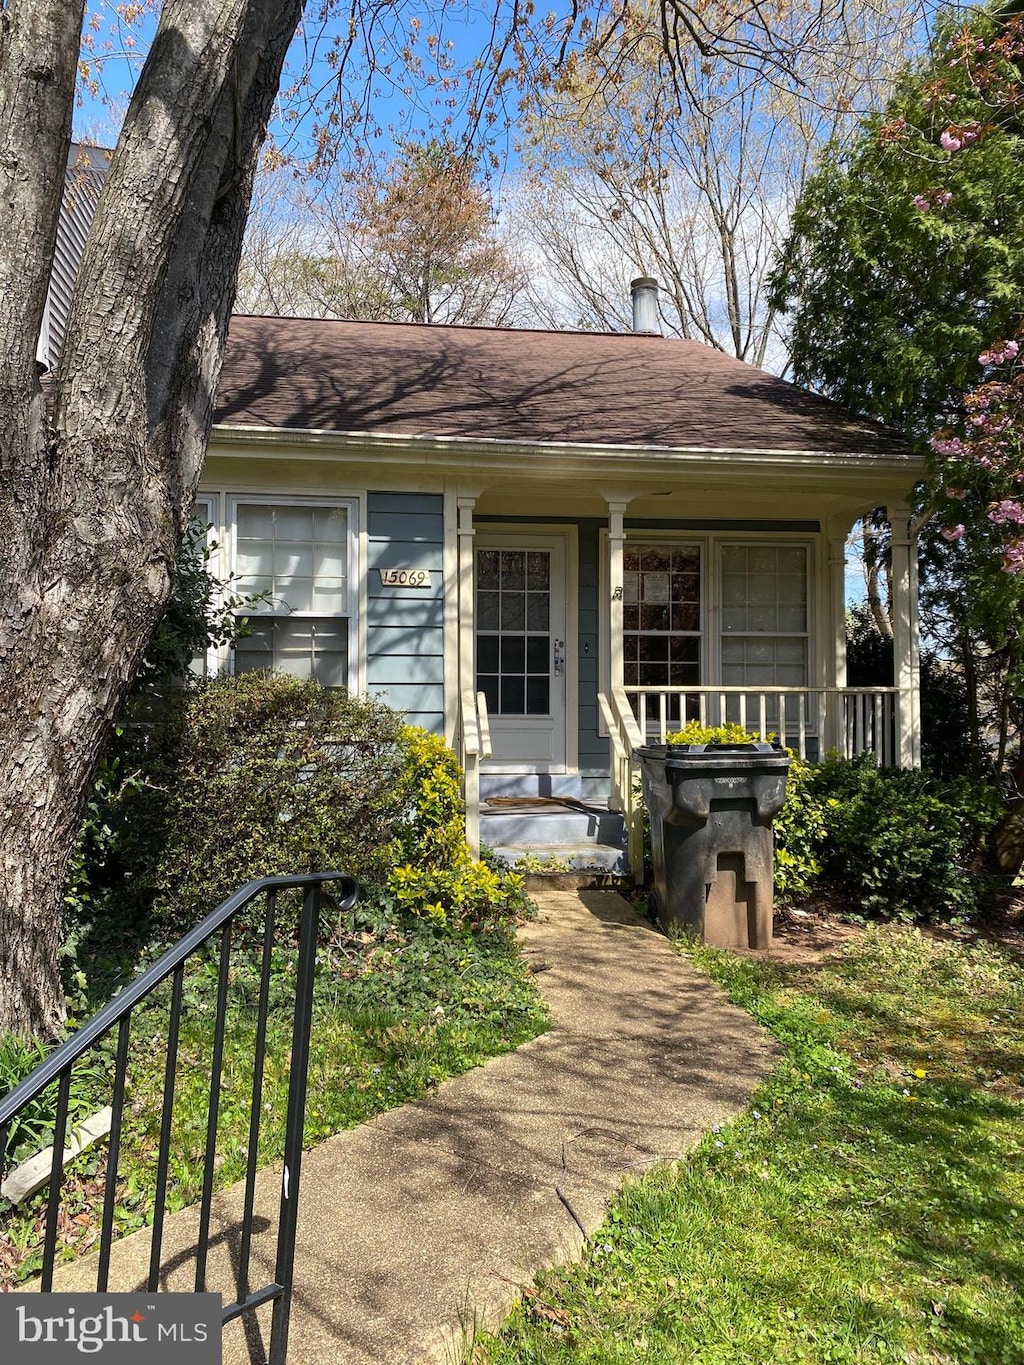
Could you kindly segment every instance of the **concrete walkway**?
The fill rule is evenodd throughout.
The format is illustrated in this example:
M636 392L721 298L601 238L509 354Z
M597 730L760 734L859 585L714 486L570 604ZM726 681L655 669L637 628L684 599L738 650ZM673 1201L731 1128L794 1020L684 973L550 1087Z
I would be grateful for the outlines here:
M578 1254L583 1240L576 1218L590 1234L600 1225L608 1200L625 1178L657 1161L677 1157L705 1131L740 1110L777 1055L767 1035L685 962L617 893L549 890L536 895L540 917L524 931L525 946L555 1024L545 1036L443 1085L424 1101L402 1107L326 1142L304 1156L289 1365L415 1365L457 1359L460 1339L475 1323L499 1321L537 1270ZM227 1288L239 1232L241 1192L231 1189L216 1199L209 1289ZM258 1191L253 1284L270 1280L280 1172L265 1171ZM261 1323L236 1321L225 1328L224 1359L232 1365L262 1362L269 1314ZM192 1211L170 1220L165 1245L172 1250L166 1288L188 1288ZM148 1237L142 1232L115 1247L111 1288L133 1288L144 1273Z

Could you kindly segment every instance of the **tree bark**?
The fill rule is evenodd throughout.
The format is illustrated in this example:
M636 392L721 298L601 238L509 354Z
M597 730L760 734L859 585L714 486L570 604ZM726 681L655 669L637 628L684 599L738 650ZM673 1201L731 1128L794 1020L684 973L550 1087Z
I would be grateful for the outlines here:
M68 0L14 1L0 18L0 111L12 148L0 169L19 185L38 228L0 246L5 361L0 369L0 679L6 703L0 734L0 1029L53 1034L64 1018L59 963L63 886L85 801L102 749L170 592L179 538L187 522L205 452L255 162L303 0L168 0L127 115L85 251L48 414L43 413L34 359L67 155L81 7L72 23ZM23 93L25 55L49 72L48 98L64 112L44 121Z

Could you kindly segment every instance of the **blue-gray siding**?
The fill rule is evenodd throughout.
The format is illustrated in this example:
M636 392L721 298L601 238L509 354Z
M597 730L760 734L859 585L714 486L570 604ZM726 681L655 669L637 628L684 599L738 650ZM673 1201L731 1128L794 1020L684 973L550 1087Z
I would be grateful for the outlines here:
M409 722L442 734L444 730L444 609L443 499L441 495L370 492L367 499L368 515L367 656L366 682L368 692L383 695L390 705L406 712ZM430 589L381 586L381 568L430 570Z

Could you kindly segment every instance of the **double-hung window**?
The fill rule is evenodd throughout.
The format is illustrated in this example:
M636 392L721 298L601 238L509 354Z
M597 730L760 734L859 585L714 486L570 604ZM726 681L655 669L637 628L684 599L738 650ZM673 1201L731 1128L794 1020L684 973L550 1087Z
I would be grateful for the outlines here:
M355 613L353 562L355 530L355 507L351 502L305 503L239 497L233 504L234 589L239 593L259 595L263 598L247 611L251 632L235 644L235 672L272 669L333 687L348 687L354 675Z
M814 699L809 693L809 545L712 538L705 545L652 537L628 539L623 549L622 618L623 679L642 730L649 735L678 728L691 719L744 721L754 729L763 717L767 727L778 731L784 719L787 732L796 724L814 725ZM797 694L781 701L776 693L762 694L762 688L786 688ZM716 692L719 686L737 691Z
M721 683L726 686L805 688L808 683L809 650L808 619L808 551L806 545L722 544L720 555L721 576L720 581L721 628L719 640ZM774 697L767 704L767 722L775 727L779 724L779 703ZM726 705L729 719L739 719L738 697L730 697ZM753 697L748 697L748 721L756 721ZM795 706L787 711L787 716L795 715Z

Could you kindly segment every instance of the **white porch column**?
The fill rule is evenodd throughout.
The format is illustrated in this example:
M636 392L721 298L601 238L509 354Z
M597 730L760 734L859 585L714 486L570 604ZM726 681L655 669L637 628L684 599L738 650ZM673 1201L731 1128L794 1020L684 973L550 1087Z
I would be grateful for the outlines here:
M458 655L459 659L458 682L460 695L468 689L474 691L474 618L475 610L473 586L474 582L474 536L473 515L476 498L460 496L457 501L459 644Z
M457 504L458 573L458 608L459 630L458 666L460 755L465 774L464 787L466 838L472 856L478 859L480 851L480 754L467 752L465 740L466 716L462 698L475 691L474 650L474 535L473 516L475 497L458 497Z
M624 679L623 658L623 551L625 538L624 517L628 502L608 500L609 526L609 682L612 689L622 687Z
M919 669L917 538L910 509L905 504L893 504L886 507L891 529L893 642L894 646L894 681L897 688L897 750L899 766L903 768L917 768L921 762Z
M826 749L835 748L845 752L845 708L842 698L836 695L836 690L846 687L846 551L849 529L845 519L834 517L828 519L825 527L828 553L827 586L827 627L823 644L825 652L825 684L830 690L825 699L825 713L822 729L822 742Z

